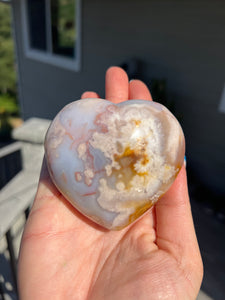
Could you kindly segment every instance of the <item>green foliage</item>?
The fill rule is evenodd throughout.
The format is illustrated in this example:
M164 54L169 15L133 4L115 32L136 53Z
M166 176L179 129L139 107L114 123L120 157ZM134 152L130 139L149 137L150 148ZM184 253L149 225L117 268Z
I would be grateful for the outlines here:
M12 36L11 31L11 6L1 3L0 4L0 94L8 93L14 96L16 95L16 80L14 62L14 49Z
M16 98L16 79L14 61L14 47L13 40L11 32L11 6L0 2L0 141L9 140L12 127L9 121L10 116L19 116L19 110Z
M51 2L51 14L52 28L54 33L53 44L54 51L56 51L56 53L68 56L74 56L74 48L76 36L76 28L74 20L75 4L75 0L56 0Z
M60 41L63 46L68 46L74 48L75 30L74 18L75 6L75 1L67 0L61 0L59 1L58 2L58 11L59 9L58 16L59 20L58 21L58 29L60 36Z
M4 113L14 116L18 116L19 112L19 109L15 98L8 94L0 94L0 114L6 114Z

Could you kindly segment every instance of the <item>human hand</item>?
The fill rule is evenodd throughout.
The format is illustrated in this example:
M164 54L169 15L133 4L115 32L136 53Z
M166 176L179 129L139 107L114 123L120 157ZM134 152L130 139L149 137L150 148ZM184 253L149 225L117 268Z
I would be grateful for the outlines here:
M24 231L20 251L18 269L18 281L20 300L51 299L101 300L164 299L196 299L201 284L203 271L201 258L193 224L186 179L186 171L184 165L170 190L139 220L120 231L109 231L89 220L72 207L56 188L50 178L44 161L40 178L37 194ZM126 74L121 68L113 67L106 72L106 99L115 103L131 99L137 99L152 100L148 89L143 82L136 80L129 82ZM85 92L81 98L99 98L95 92Z

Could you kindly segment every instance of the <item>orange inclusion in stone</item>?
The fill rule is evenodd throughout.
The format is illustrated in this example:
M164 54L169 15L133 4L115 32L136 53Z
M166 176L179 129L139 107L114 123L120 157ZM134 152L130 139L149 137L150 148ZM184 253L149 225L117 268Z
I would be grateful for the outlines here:
M125 185L125 189L127 189L131 188L131 187L130 183L133 178L136 175L145 177L149 173L145 172L138 172L135 168L135 164L139 161L142 165L146 165L149 161L149 159L145 151L145 147L138 147L134 149L129 148L131 147L126 147L124 151L121 155L115 154L114 156L114 160L120 165L120 169L118 170L113 169L113 175L115 175L117 179L117 183L122 181Z
M118 226L113 230L116 230L117 231L122 229L131 224L137 219L141 216L148 210L153 206L153 203L149 201L149 202L139 206L140 207L136 207L135 212L130 215L127 223L122 225L123 226Z
M141 122L140 120L134 120L134 122L137 128L138 126L139 128L139 126Z
M129 216L129 223L127 224L130 224L142 215L150 208L154 205L153 204L152 202L149 202L145 203L145 204L141 206L136 208L134 213Z

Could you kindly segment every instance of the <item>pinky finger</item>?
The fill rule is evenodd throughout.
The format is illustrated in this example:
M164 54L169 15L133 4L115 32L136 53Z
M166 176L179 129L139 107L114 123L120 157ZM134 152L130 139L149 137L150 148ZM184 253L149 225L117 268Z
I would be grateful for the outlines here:
M91 91L87 91L85 92L81 95L81 99L92 98L100 98L100 96L95 92Z

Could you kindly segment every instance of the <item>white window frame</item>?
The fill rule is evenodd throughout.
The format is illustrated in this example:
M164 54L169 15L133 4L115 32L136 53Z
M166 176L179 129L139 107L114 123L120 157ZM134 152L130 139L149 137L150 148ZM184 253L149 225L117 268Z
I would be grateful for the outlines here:
M50 27L51 23L50 16L50 0L45 0L47 18L46 23L47 45L47 51L43 51L31 48L30 46L28 24L28 19L27 0L21 0L22 10L21 9L22 17L22 24L24 47L25 54L27 58L42 62L63 68L74 71L80 71L81 67L81 0L75 0L76 9L76 13L75 18L76 22L75 24L77 33L75 49L75 58L66 57L53 53L52 54L51 32Z

